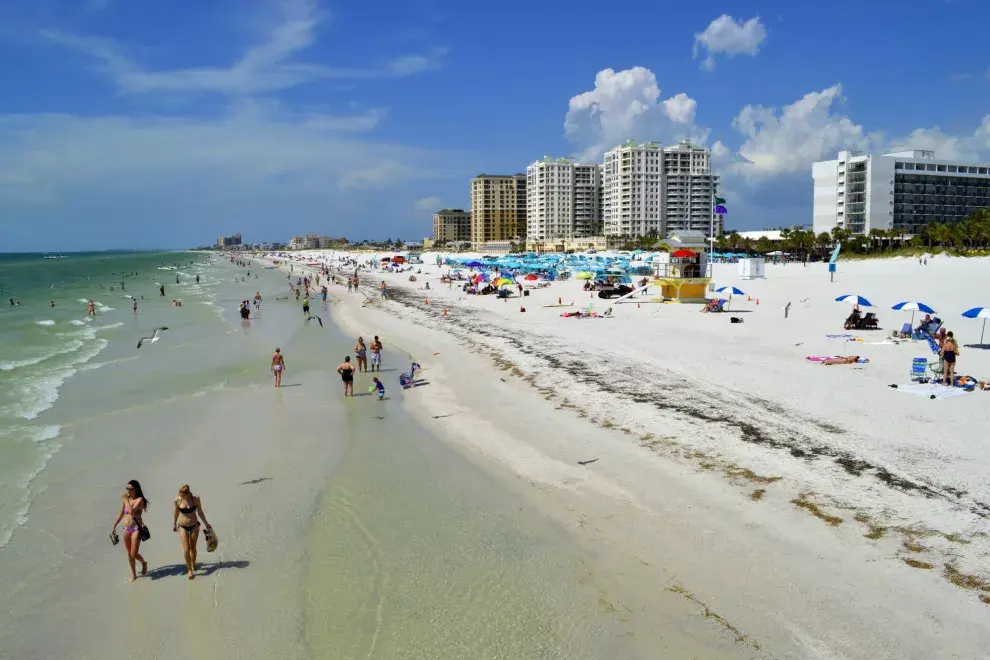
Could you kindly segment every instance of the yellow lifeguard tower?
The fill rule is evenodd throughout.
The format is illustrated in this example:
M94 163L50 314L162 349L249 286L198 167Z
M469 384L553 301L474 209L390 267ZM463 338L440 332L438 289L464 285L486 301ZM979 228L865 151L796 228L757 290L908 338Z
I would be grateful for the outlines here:
M699 231L680 231L669 234L667 238L659 242L658 246L667 250L656 257L653 262L654 274L652 285L660 287L664 301L676 302L705 303L707 290L711 280L711 265L708 261L704 233Z

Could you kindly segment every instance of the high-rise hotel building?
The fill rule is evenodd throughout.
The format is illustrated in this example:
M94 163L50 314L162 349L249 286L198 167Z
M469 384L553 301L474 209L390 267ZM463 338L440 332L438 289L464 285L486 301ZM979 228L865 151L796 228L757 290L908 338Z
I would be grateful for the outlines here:
M602 197L601 168L597 165L581 165L568 158L554 159L547 156L528 165L526 174L527 216L527 240L533 242L594 236L600 234L602 225L601 202Z
M527 199L526 194L527 176L521 173L512 175L494 175L482 174L471 179L471 243L477 246L490 241L515 240L525 238L527 234Z
M813 209L813 228L816 234L830 232L836 226L860 235L868 235L872 229L902 228L907 235L916 234L927 224L960 221L973 210L990 206L990 164L967 164L936 159L934 150L909 150L878 155L866 154L853 151L839 151L837 159L813 163L812 170L814 186Z
M663 219L664 209L663 181L664 153L660 144L651 142L639 144L629 141L610 150L605 153L602 173L603 199L602 205L604 232L606 236L625 236L629 237L653 234L661 237L665 236Z
M708 236L713 229L715 237L722 233L722 216L713 214L713 202L718 192L719 177L711 172L711 150L695 146L685 140L676 145L665 147L663 151L664 211L664 235L670 232L691 230L702 231Z

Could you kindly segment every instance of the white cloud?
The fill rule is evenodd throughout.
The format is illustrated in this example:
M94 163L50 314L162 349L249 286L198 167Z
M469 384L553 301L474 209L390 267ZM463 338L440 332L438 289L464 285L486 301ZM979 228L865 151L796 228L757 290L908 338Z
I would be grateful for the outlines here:
M408 54L397 57L376 67L351 69L335 68L316 63L296 61L296 56L316 43L317 28L328 18L312 0L280 0L280 22L270 29L267 40L250 48L230 67L203 66L180 69L150 71L131 61L120 52L120 48L111 40L50 30L42 31L42 36L52 42L81 52L98 61L97 70L110 77L123 94L143 94L157 92L208 92L232 95L249 95L286 89L320 80L333 79L366 79L408 76L438 68L447 50L438 47L425 54Z
M819 92L811 92L779 111L775 108L753 105L744 106L733 122L733 127L746 138L738 150L739 161L733 164L733 169L748 178L765 178L810 168L812 162L833 156L839 149L867 149L880 142L880 135L868 135L861 126L854 123L844 115L834 112L835 107L843 101L841 85L837 84Z
M642 66L616 72L606 68L596 75L594 89L571 97L565 121L565 134L570 141L583 150L577 158L584 160L597 160L604 151L628 139L669 143L684 138L692 138L703 143L708 132L693 125L697 102L683 92L661 101L661 92L654 73Z
M694 58L697 59L703 52L705 56L701 67L706 70L714 69L716 56L722 54L731 58L737 55L746 55L755 56L767 35L766 29L757 16L743 22L723 13L711 22L703 32L694 35Z
M423 213L434 213L440 206L441 200L437 197L424 197L414 202L413 206L416 211Z

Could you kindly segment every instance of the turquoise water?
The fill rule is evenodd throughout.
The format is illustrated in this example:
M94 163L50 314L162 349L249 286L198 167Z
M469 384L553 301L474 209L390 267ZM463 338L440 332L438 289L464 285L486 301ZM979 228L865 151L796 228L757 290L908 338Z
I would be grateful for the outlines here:
M40 254L0 255L0 378L0 549L6 545L17 527L27 520L31 499L31 482L59 448L62 429L51 412L65 383L82 370L97 368L109 360L126 359L123 348L156 325L174 322L172 299L184 299L183 320L187 322L217 314L213 309L215 295L206 281L197 286L194 276L204 273L210 256L202 253L74 253L60 259L46 259ZM87 301L92 298L96 306L96 316L87 316ZM137 298L138 309L135 315L129 294ZM160 297L158 285L165 285L166 297Z

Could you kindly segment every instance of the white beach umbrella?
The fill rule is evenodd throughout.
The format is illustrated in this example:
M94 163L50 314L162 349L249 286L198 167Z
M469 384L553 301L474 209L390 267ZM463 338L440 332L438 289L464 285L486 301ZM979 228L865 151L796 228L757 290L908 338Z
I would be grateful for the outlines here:
M963 317L974 319L979 318L983 318L983 327L981 331L981 335L980 344L983 345L984 333L985 333L986 321L990 316L990 308L982 307L975 307L962 313Z

